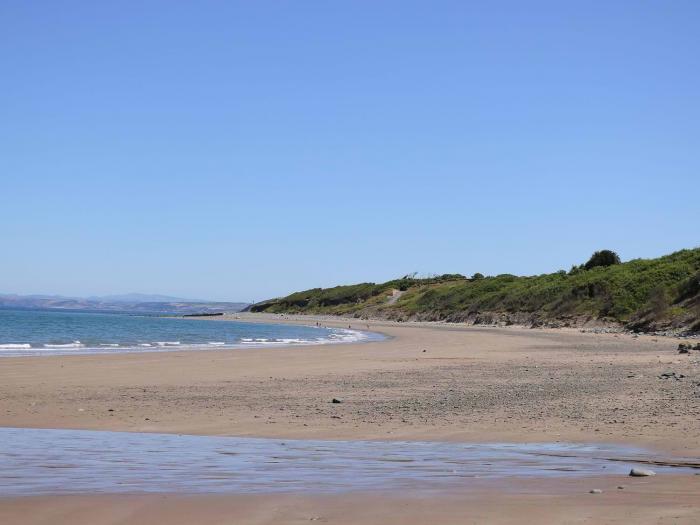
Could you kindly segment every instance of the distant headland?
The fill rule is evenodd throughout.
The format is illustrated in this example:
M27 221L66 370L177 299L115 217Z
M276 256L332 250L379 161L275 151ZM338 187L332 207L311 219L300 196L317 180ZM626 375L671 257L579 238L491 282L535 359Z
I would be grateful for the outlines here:
M458 274L448 274L423 278L410 275L380 284L367 283L306 290L251 305L248 310L254 312L328 314L403 321L438 321L489 324L562 327L607 326L642 332L667 331L674 333L700 332L700 248L682 250L656 259L638 259L622 262L615 252L608 250L597 251L586 263L572 266L570 270L534 276L519 276L508 274L487 276L477 273L469 277Z

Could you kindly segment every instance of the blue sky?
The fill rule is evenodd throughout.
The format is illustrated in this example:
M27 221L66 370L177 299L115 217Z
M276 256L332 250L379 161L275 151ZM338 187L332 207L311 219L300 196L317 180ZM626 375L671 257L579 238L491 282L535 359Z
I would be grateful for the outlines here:
M0 292L87 295L137 291L226 300L257 300L306 288L360 281L383 281L409 272L434 273L536 274L569 268L600 248L616 249L623 258L653 257L700 243L700 2L536 2L169 2L41 2L4 0L0 6L0 230Z

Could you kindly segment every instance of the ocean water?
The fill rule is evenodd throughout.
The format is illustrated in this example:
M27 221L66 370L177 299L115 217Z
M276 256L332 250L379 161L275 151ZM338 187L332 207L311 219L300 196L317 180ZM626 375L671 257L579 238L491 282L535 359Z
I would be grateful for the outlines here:
M355 342L381 338L377 335L355 330L295 325L249 323L234 321L207 320L108 313L74 312L47 310L0 310L0 356L49 355L66 355L73 354L160 351L180 349L199 349L283 346Z

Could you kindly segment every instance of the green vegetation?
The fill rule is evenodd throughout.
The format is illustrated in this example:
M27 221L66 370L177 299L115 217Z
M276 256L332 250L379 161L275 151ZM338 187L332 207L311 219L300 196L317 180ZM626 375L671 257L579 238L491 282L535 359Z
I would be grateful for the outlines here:
M423 279L411 275L381 284L367 283L323 289L312 289L254 305L250 310L281 313L318 313L406 320L410 319L531 324L577 325L593 320L624 324L631 328L642 330L672 328L700 329L700 247L649 260L637 259L621 264L616 253L606 250L595 253L585 265L576 266L568 273L563 271L535 276L517 276L508 274L486 277L477 273L470 279L456 273ZM400 297L390 300L396 289L401 292Z
M596 251L586 263L585 262L584 269L589 270L595 267L604 266L610 266L622 263L617 253L610 250L602 250L600 251Z

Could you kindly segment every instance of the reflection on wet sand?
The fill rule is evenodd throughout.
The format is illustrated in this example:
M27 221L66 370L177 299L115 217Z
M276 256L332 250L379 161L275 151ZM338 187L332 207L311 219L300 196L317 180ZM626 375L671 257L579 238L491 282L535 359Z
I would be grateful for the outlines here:
M314 492L321 493L386 489L437 490L460 485L467 489L478 480L494 481L536 477L589 476L627 473L631 467L654 462L657 473L691 471L694 462L681 458L657 459L644 450L612 445L590 445L555 443L529 444L291 440L94 431L0 428L0 494L8 496L89 492L115 493L158 492L218 493Z

